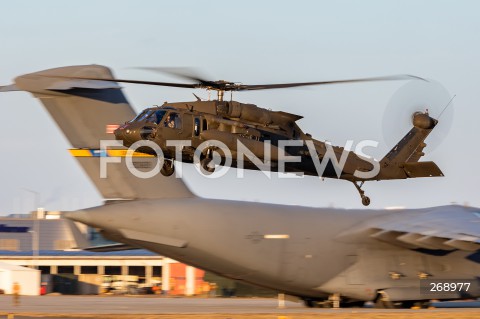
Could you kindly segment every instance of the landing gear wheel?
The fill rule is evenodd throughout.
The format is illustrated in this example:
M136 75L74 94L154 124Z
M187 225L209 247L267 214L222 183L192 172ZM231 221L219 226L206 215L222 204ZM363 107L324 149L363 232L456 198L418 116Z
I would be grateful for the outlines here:
M367 196L363 195L361 196L362 200L362 204L365 206L369 206L370 202L370 198Z
M379 309L393 309L395 308L392 302L391 301L377 300L374 305L374 308Z
M215 162L213 156L213 148L207 148L202 154L200 158L200 167L202 168L202 172L207 175L209 175L215 172Z
M174 161L172 160L165 160L160 172L164 176L171 176L175 171Z
M322 301L314 299L306 298L304 300L303 298L304 305L309 308L332 308L331 303L332 302L326 301Z
M362 203L364 206L368 206L370 203L371 202L369 197L363 194L365 193L363 189L362 191L362 187L364 183L364 181L361 182L359 186L357 183L358 182L352 181L354 185L359 193L361 197Z
M214 172L215 171L215 167L213 161L213 159L209 157L205 157L200 160L200 164L203 169L205 174L210 174Z
M374 308L381 309L393 309L395 308L393 303L389 298L389 297L385 291L379 291L377 294L377 296L374 301Z
M315 300L309 299L304 299L303 301L306 307L310 308L314 308L317 307L317 302Z

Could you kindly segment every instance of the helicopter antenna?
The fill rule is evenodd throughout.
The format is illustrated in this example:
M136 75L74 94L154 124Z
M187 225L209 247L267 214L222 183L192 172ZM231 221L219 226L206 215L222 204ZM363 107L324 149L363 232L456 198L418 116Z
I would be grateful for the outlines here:
M450 100L441 112L438 117L439 120L440 118L444 112L448 107L456 96L456 93Z
M192 93L196 99L198 101L202 101L200 97L199 97L194 93Z

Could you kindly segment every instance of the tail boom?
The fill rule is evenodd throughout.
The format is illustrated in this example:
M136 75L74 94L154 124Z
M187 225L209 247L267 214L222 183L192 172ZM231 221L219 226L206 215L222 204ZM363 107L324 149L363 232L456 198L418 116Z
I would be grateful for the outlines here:
M426 154L422 151L426 146L425 140L436 126L438 121L432 118L426 113L414 113L413 120L414 126L402 139L380 162L380 171L376 179L378 180L416 178L421 177L443 177L444 175L438 166L433 161L419 162L420 158Z

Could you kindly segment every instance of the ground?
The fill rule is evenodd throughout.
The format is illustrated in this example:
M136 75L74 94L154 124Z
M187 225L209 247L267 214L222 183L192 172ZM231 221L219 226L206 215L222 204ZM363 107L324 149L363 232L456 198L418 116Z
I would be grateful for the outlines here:
M124 296L54 296L22 297L20 306L16 307L12 305L12 296L2 295L0 299L0 318L5 318L9 314L14 314L14 318L65 318L140 319L208 319L238 319L242 318L253 319L303 319L324 318L345 319L349 318L372 319L386 319L390 318L403 319L445 319L449 318L461 319L480 318L480 309L473 308L429 309L386 310L361 308L339 309L317 309L305 308L303 304L287 301L285 309L279 309L277 299L263 298L166 298L143 296L128 297Z

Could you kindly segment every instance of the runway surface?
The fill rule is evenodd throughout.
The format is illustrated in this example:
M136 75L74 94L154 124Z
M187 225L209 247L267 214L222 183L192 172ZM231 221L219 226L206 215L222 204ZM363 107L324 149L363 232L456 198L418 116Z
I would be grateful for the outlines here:
M286 308L279 309L277 299L257 298L233 298L229 299L219 298L163 298L154 296L150 297L104 296L42 296L34 297L22 296L20 306L12 306L12 297L3 295L0 299L0 318L6 318L8 314L14 314L14 318L24 319L41 317L46 318L140 318L144 319L165 318L203 318L226 318L235 319L239 318L260 319L272 318L279 319L341 318L406 318L410 319L421 318L457 318L461 319L480 318L480 309L428 309L412 310L408 309L396 310L391 309L385 310L361 308L329 309L314 309L304 307L302 303L286 301Z

